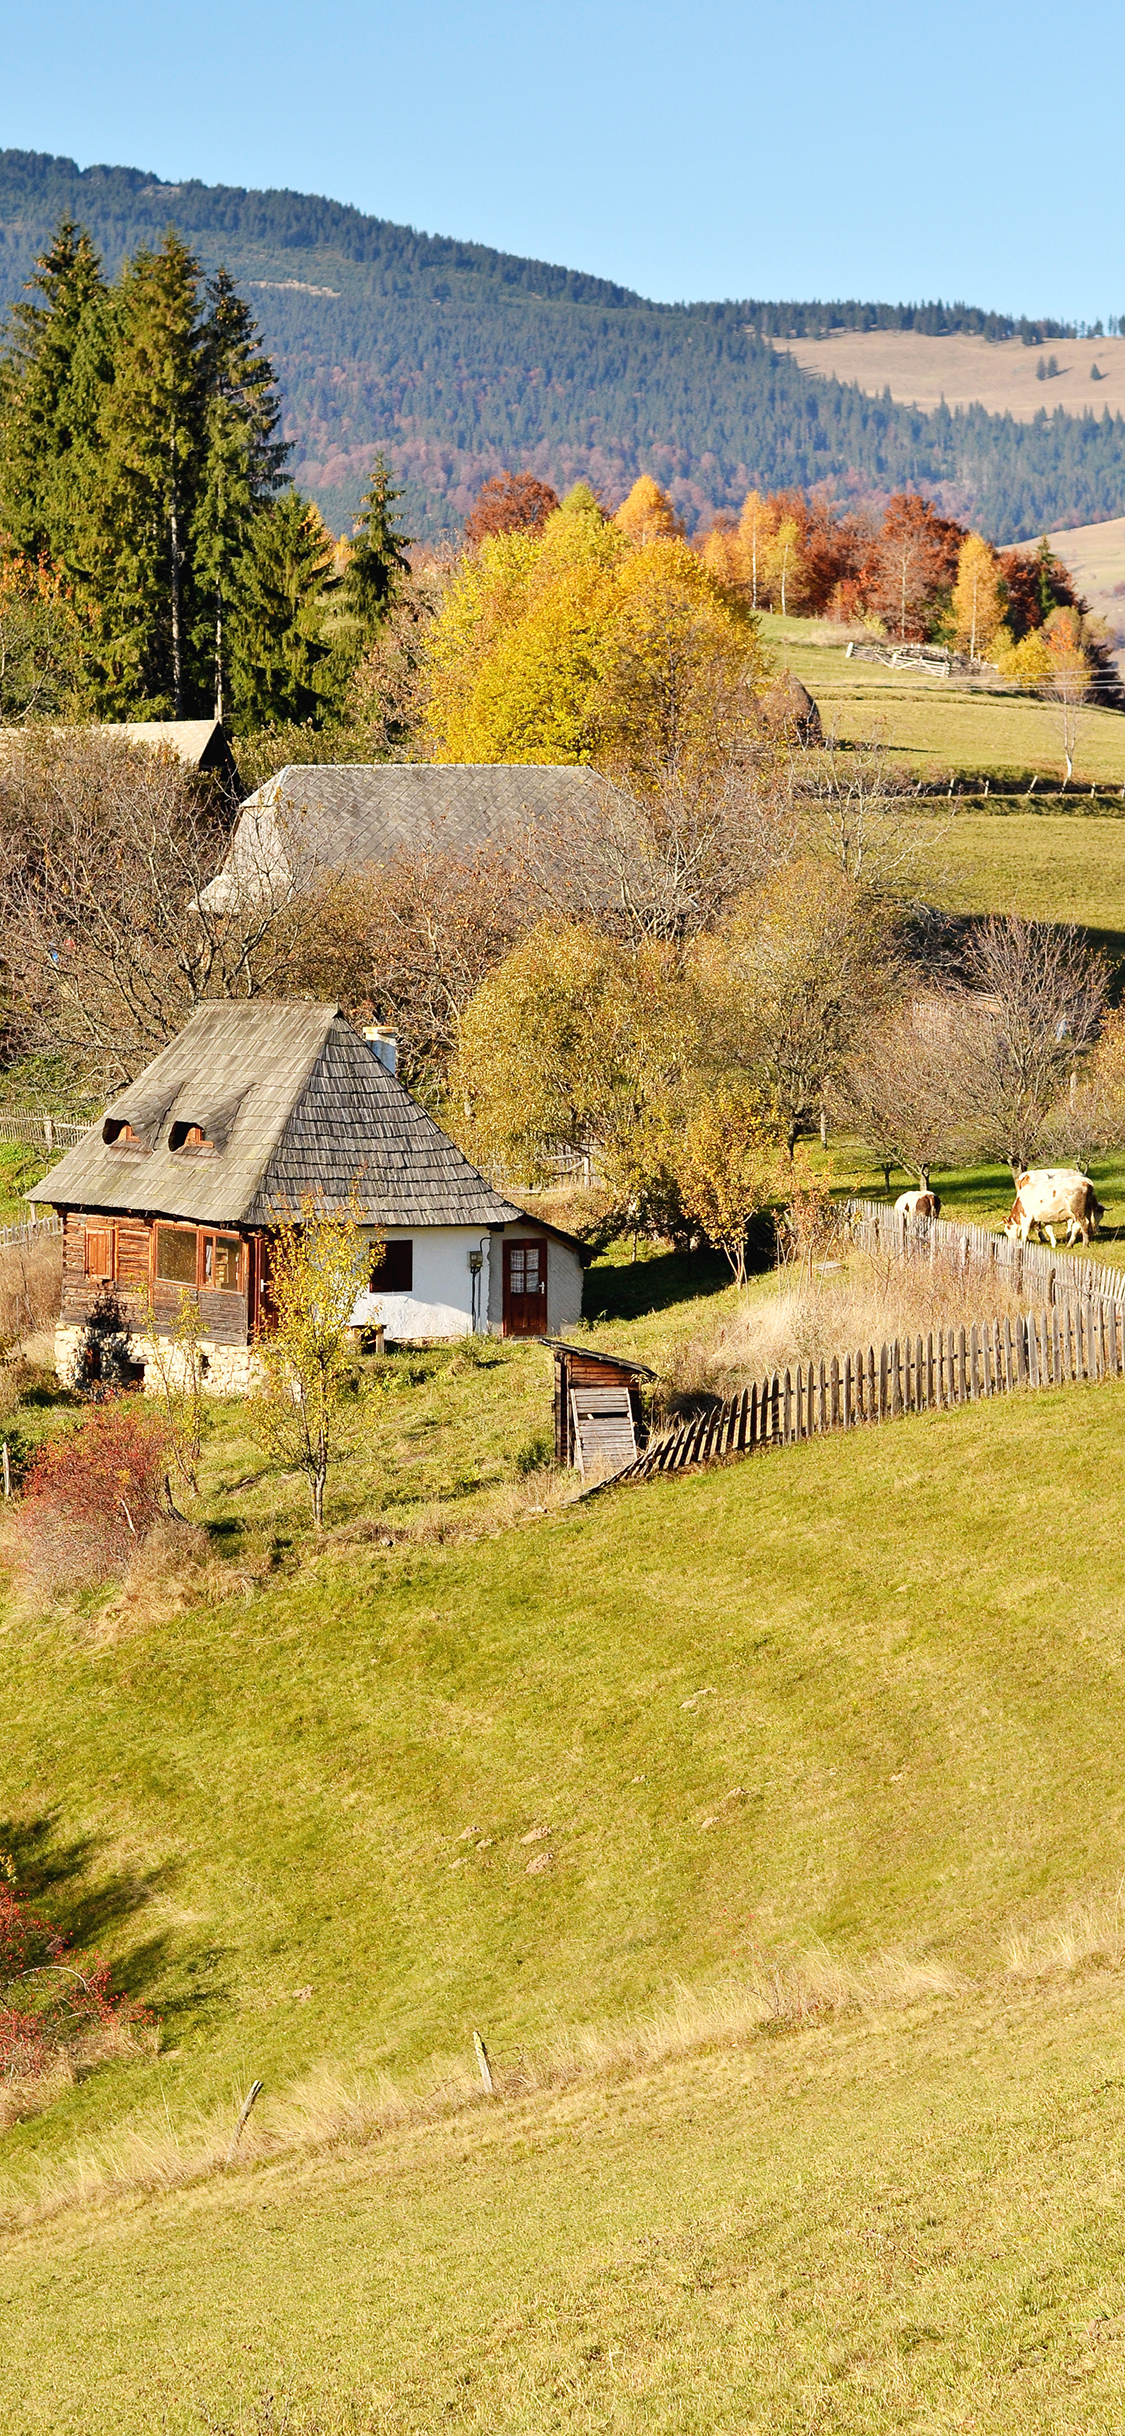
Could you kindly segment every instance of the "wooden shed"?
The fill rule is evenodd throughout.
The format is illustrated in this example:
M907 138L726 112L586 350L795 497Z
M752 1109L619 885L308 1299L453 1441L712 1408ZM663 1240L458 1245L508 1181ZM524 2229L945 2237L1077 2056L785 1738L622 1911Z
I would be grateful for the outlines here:
M646 1435L640 1383L655 1376L647 1367L619 1355L548 1339L555 1361L554 1421L555 1429L555 1460L560 1466L577 1468L585 1477L592 1471L614 1472L633 1460Z

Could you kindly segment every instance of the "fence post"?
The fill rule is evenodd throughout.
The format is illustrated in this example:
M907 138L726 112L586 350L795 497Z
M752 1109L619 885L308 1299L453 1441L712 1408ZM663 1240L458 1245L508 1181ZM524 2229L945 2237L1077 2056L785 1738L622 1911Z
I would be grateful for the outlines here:
M959 1401L963 1404L967 1401L967 1388L966 1371L967 1349L966 1332L963 1325L959 1328L957 1352Z
M900 1417L904 1408L903 1383L901 1374L900 1351L900 1342L896 1334L893 1344L891 1359L891 1398L890 1409L892 1418Z

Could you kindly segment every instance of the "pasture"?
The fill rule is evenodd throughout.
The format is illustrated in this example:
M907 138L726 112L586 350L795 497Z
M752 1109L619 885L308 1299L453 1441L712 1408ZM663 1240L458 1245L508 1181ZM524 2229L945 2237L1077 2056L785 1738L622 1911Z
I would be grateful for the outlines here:
M1125 341L1119 338L1056 340L1039 347L1025 347L1020 338L994 341L962 331L935 337L911 330L839 331L823 339L803 338L772 342L782 351L791 354L807 373L856 385L867 394L881 397L888 388L893 399L934 411L943 401L951 408L978 403L991 413L1007 413L1027 422L1043 411L1079 414L1125 411ZM1037 377L1052 357L1059 368L1048 380ZM1101 377L1091 378L1095 364Z
M1033 775L1057 789L1064 774L1059 708L1024 693L946 678L909 667L894 669L875 662L847 660L845 647L827 622L765 615L760 626L778 667L788 667L817 700L825 733L846 743L881 742L915 775L927 781L944 776L979 784L985 777L1028 785ZM1093 786L1118 794L1125 785L1125 714L1092 706L1079 712L1075 791Z
M829 2429L1116 2427L1122 2370L1115 2120L1120 2090L1120 1693L1125 1607L1104 1565L1119 1511L1125 1389L1070 1389L1057 1410L1080 1461L1043 1462L1048 1405L1019 1397L595 1501L455 1545L327 1545L212 1603L95 1633L79 1617L9 1616L0 1641L0 1705L9 1751L7 1845L54 1915L116 1954L120 1977L158 2013L161 2054L105 2068L5 2139L5 2301L21 2339L0 2360L2 2422L14 2432L248 2430ZM221 2168L237 2097L255 2075L266 2085L237 2160ZM474 2093L473 2028L487 2037L500 2097Z

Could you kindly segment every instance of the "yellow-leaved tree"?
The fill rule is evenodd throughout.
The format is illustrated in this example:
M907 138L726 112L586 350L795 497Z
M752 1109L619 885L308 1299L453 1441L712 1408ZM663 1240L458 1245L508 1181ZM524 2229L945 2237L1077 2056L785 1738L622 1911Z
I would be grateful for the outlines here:
M620 522L605 522L590 492L574 493L537 533L490 536L460 567L426 636L429 724L435 757L461 762L597 763L630 784L653 785L661 775L681 778L692 765L704 772L739 740L765 672L757 630L742 598L732 593L678 535L632 543Z
M766 555L777 527L778 518L772 506L756 488L747 493L740 515L738 533L742 559L744 583L748 586L751 607L755 610L763 603L768 591L766 579Z
M983 536L970 533L961 544L952 601L956 643L972 659L988 658L994 648L1006 652L1011 640L1004 627L1006 592L997 557Z
M617 510L613 521L633 544L640 546L662 539L670 539L682 536L683 526L666 494L651 476L643 475L637 479L626 499Z
M797 603L803 593L805 568L800 546L800 534L795 518L784 517L767 539L763 554L763 576L765 592L774 606L784 615Z
M317 1530L322 1528L325 1486L336 1420L352 1360L351 1321L356 1302L381 1254L381 1246L362 1230L355 1190L344 1207L329 1207L312 1195L303 1195L299 1212L286 1217L271 1236L268 1293L270 1325L256 1347L261 1383L254 1415L258 1434L269 1451L306 1476Z
M701 1099L691 1113L674 1155L675 1172L685 1213L694 1218L711 1243L725 1254L739 1289L745 1284L748 1233L752 1221L780 1192L778 1145L759 1091L736 1076Z
M548 920L540 922L480 987L463 1013L449 1080L450 1123L474 1155L520 1169L529 1183L548 1177L558 1148L606 1151L631 1124L652 1093L660 994L660 958L631 956L592 926Z

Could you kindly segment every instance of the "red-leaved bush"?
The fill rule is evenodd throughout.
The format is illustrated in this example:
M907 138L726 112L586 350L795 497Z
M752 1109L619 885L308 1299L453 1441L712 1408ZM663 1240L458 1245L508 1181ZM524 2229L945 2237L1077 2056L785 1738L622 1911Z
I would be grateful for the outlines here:
M132 1400L113 1396L94 1409L78 1429L41 1447L29 1468L20 1505L14 1517L17 1557L42 1587L73 1587L85 1580L105 1580L123 1571L161 1510L170 1455L169 1433L158 1417Z
M109 1965L97 1960L81 1969L69 1957L65 1935L38 1917L11 1887L0 1884L0 2121L28 2111L35 2101L35 2086L53 2078L70 2078L79 2064L89 2064L131 2045L137 2027L147 2016L111 1990Z

